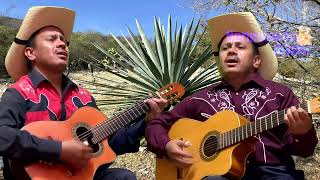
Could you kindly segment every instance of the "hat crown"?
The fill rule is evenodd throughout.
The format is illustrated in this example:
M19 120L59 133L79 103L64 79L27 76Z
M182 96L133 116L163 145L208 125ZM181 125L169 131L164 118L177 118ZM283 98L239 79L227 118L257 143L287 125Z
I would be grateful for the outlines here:
M33 33L42 28L48 26L54 26L62 30L66 37L65 37L67 41L70 41L72 31L74 23L75 13L73 10L66 8L62 7L50 6L34 6L36 7L31 7L28 11L22 23L16 36L16 38L23 40L28 40L31 36Z
M243 12L239 13L232 13L219 16L216 17L209 20L208 23L210 32L215 32L210 34L213 41L219 41L220 43L221 37L222 37L229 33L236 32L238 32L244 34L249 37L254 41L252 42L258 43L264 41L266 38L261 28L257 22L253 14L249 12ZM213 47L214 51L218 51L218 48L216 43L215 42ZM219 27L222 26L224 27Z

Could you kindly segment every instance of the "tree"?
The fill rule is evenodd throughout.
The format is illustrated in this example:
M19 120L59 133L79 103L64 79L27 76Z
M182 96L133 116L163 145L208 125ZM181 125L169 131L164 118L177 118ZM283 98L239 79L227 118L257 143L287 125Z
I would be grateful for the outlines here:
M212 12L221 12L221 14L231 12L240 12L245 11L253 13L259 21L271 44L274 48L278 56L294 60L297 65L310 75L315 76L311 72L305 68L299 60L315 59L319 59L320 53L319 55L320 19L320 2L316 0L252 0L251 1L245 0L190 0L189 2L193 8L193 9L202 14L202 16L206 16ZM303 45L299 41L299 39L308 39L312 42Z
M0 71L1 75L3 75L7 76L7 73L4 64L4 60L9 49L14 39L17 32L17 29L11 28L6 26L0 25L0 61Z
M105 49L114 48L116 52L117 51L120 52L120 48L117 48L117 44L113 37L109 36L106 36L100 33L96 32L77 32L72 34L71 40L70 47L69 45L70 50L70 54L69 69L77 70L86 69L88 68L88 64L87 62L90 58L90 56L94 57L98 59L102 59L105 58L105 55L95 48L92 44L93 43L98 45Z
M83 59L88 59L90 58L90 54L100 58L100 57L104 57L92 46L92 42L101 42L103 38L104 38L102 34L95 32L78 32L73 34L71 38L71 42L69 46L70 54L69 68L77 70L82 69L87 69L87 63L81 60Z

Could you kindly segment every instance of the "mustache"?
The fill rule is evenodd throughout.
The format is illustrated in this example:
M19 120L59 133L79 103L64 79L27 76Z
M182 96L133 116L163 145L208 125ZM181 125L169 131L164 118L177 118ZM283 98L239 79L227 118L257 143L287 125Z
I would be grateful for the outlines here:
M68 52L63 50L59 50L61 51L56 51L57 54L68 56Z
M232 56L227 56L225 59L225 61L237 61L238 63L239 59L238 56L234 55L230 55Z

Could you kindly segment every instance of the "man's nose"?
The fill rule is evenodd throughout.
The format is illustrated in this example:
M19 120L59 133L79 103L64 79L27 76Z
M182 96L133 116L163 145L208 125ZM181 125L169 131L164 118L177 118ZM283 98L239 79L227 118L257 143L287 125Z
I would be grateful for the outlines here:
M61 48L66 49L66 45L67 46L65 41L58 39L58 42L57 47Z
M237 53L235 46L231 46L228 50L228 54L227 52L228 55L233 55Z

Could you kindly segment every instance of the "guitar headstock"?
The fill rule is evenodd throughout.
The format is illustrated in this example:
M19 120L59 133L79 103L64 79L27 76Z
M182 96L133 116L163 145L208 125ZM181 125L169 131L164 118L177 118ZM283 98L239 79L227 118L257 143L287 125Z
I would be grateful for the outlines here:
M318 97L317 97L313 99L308 101L308 113L313 114L315 114L320 113L320 96Z
M174 82L167 85L160 89L159 90L157 94L161 96L162 98L167 99L170 103L174 103L172 102L176 101L184 95L185 91L184 87L180 84L176 82Z

